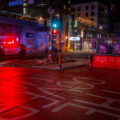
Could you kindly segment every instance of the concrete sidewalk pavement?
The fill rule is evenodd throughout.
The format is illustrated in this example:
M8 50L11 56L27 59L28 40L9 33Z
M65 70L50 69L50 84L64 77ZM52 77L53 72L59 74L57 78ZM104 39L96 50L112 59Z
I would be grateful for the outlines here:
M52 70L58 70L69 69L70 68L83 66L87 65L87 60L82 61L84 60L77 62L76 62L62 63L61 66L62 66L61 69L59 64L48 65L40 66L33 66L33 68L43 69Z
M79 58L75 59L74 57L73 61L75 62L67 62L61 63L61 67L62 66L60 69L60 65L56 63L54 64L46 64L48 65L44 64L42 65L38 63L42 60L38 59L32 60L26 60L22 61L18 60L11 60L3 62L0 63L1 68L2 67L4 66L13 67L23 67L32 68L39 69L54 70L60 70L76 67L83 66L87 65L87 61L89 60L85 59L81 58L83 59L77 59Z

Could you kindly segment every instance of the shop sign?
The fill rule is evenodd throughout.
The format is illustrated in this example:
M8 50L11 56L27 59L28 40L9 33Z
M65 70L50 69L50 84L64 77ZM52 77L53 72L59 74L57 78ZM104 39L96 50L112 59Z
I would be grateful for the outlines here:
M70 37L69 40L72 41L80 41L80 37Z
M10 1L9 3L9 7L20 5L23 5L23 0L16 0L14 1Z

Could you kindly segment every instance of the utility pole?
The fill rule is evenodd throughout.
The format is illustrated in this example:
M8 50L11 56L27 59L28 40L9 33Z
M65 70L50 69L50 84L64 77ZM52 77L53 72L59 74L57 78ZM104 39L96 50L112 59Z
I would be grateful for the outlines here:
M53 42L52 29L52 21L54 12L53 5L54 5L56 0L52 0L52 2L50 4L50 8L48 10L50 13L50 34L51 34L50 38L51 42L51 50L53 50Z
M51 43L51 50L53 50L53 42L52 29L52 23L53 13L54 11L51 7L50 14L50 31L51 37L50 35Z

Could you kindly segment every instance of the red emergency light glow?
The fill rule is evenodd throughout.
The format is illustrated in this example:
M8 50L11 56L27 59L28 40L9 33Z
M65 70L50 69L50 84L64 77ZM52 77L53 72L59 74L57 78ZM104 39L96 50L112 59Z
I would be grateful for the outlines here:
M116 69L120 69L120 56L109 56L105 55L107 56L103 55L93 55L93 65L92 63L93 67L100 68L107 68Z
M15 41L17 40L11 39L7 39L3 41L3 46L4 48L8 48L16 46L18 42Z
M12 108L21 104L22 103L26 102L26 99L23 100L24 96L23 94L18 94L18 91L20 91L22 86L20 85L22 84L17 85L12 82L9 81L10 78L16 76L20 75L22 71L21 70L19 71L16 70L16 67L14 70L9 68L3 68L2 73L2 77L6 79L6 82L5 80L1 80L0 83L0 87L2 90L1 94L0 95L1 96L3 96L7 99L1 99L1 101L0 101L2 105L6 108ZM15 80L20 82L22 80L18 78L15 78L17 79Z
M8 42L8 44L12 44L12 42Z

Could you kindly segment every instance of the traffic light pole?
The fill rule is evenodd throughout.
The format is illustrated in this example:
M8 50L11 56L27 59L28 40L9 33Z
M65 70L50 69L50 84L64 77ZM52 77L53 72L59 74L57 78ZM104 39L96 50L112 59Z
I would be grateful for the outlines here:
M60 17L58 20L59 28L59 66L61 70L62 68L62 63L61 50L61 36L60 23L59 25L60 21Z
M60 36L59 34L59 66L61 70L62 68L62 60L61 57L62 59L61 54L61 46L60 39L61 41ZM59 33L60 35L60 32Z
M51 35L51 52L53 52L53 32L54 34L52 21L53 17L53 9L51 9L50 14L51 26L50 30L52 31L50 31ZM59 59L58 57L59 61L59 66L61 70L62 68L62 63L61 65L62 62L61 57L62 59L61 54L61 31L59 27L59 33L58 31L59 35ZM58 16L58 26L60 21L59 17Z
M51 28L51 51L53 48L53 42L52 29L52 22L53 10L51 8L50 14L51 26L50 30Z

